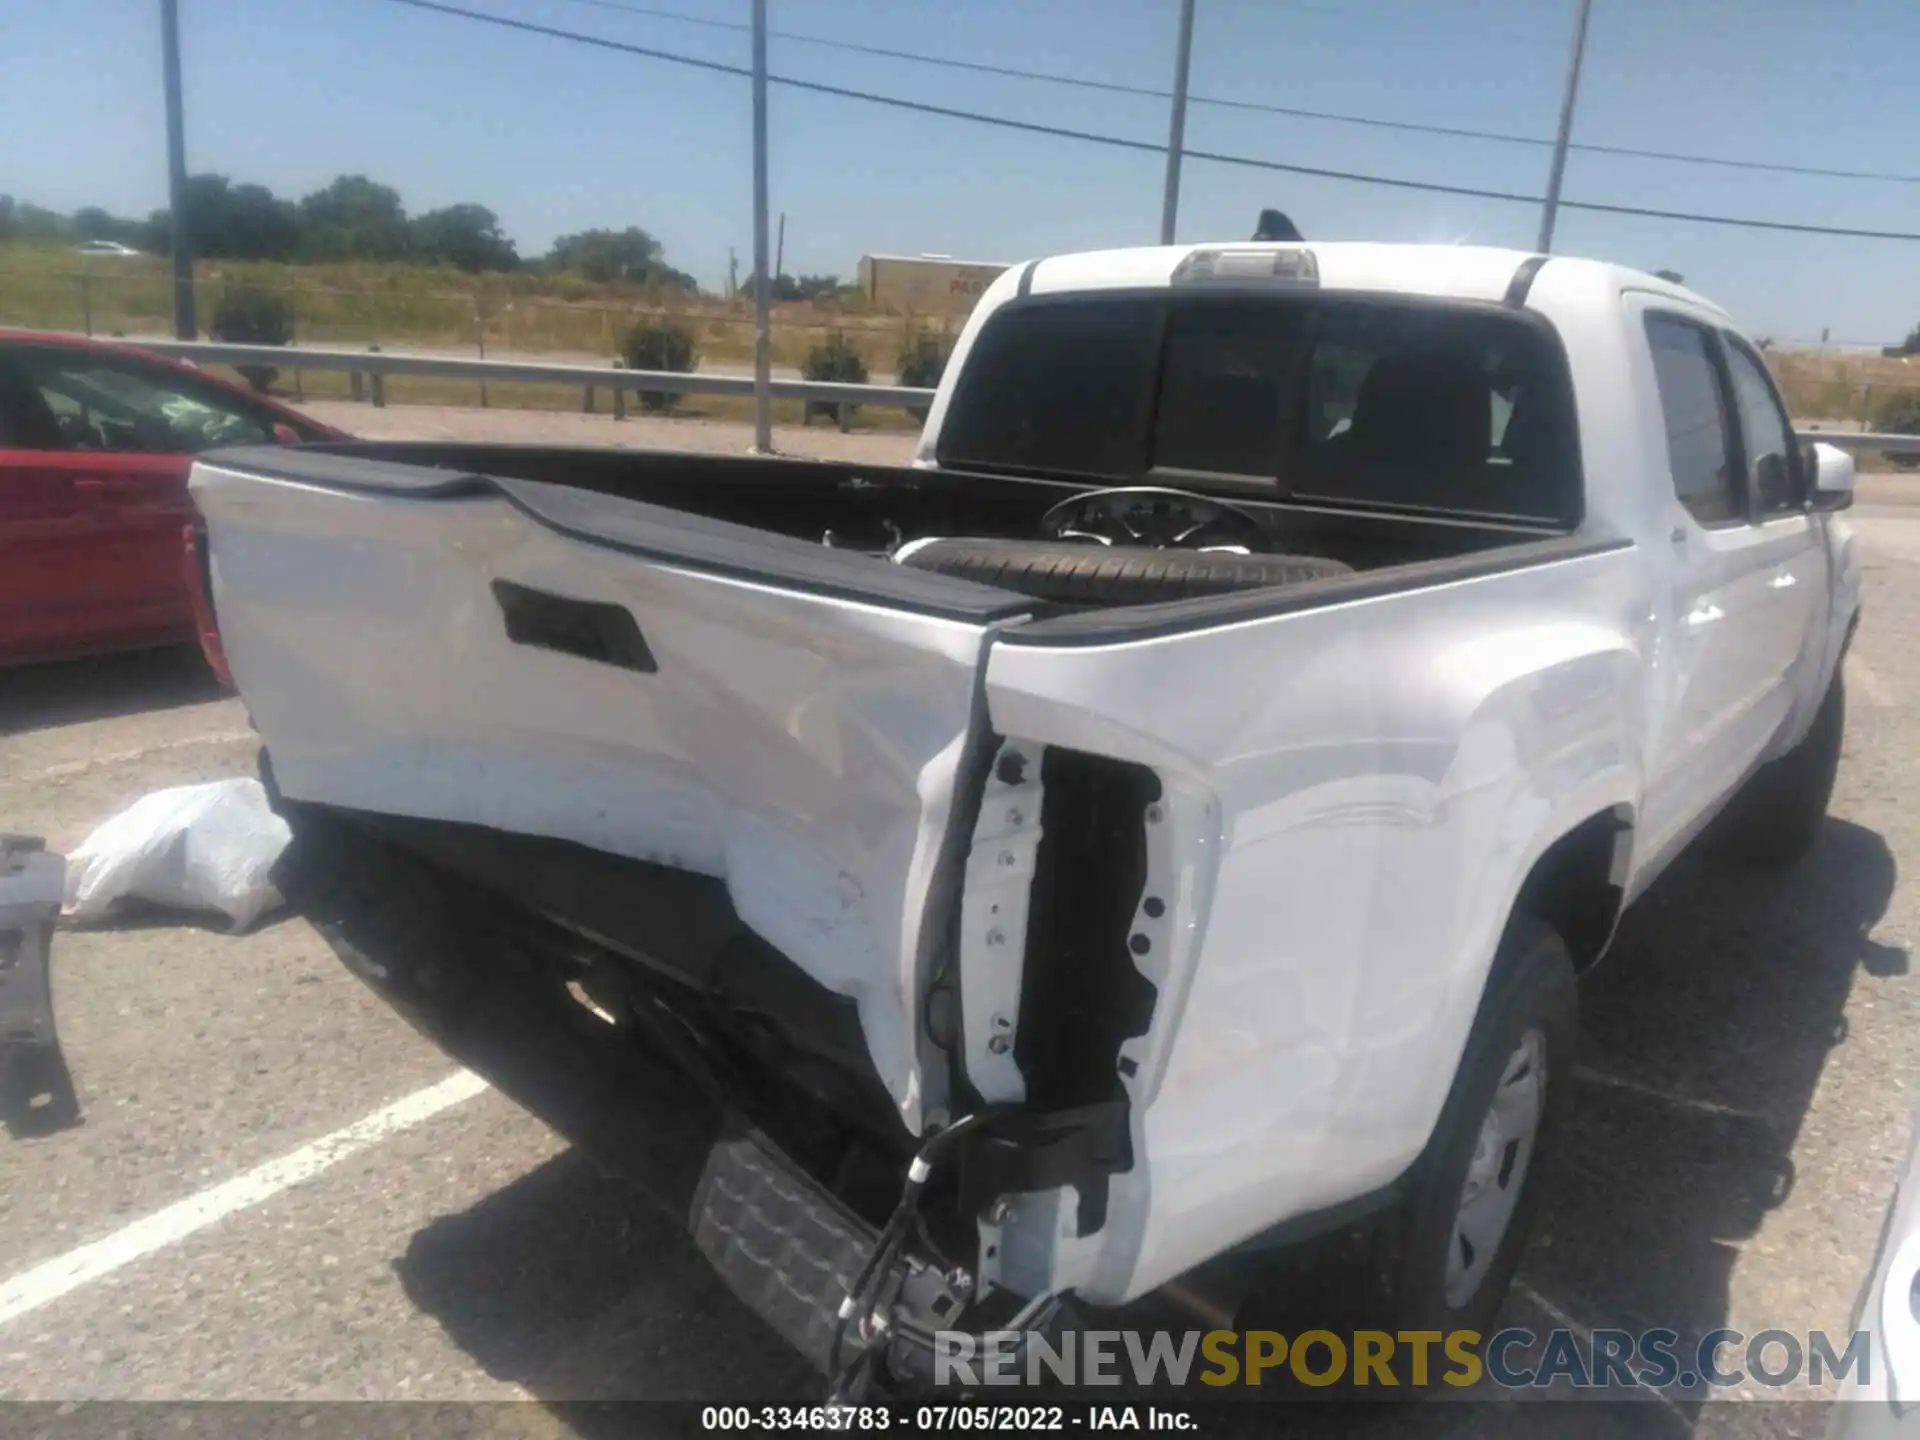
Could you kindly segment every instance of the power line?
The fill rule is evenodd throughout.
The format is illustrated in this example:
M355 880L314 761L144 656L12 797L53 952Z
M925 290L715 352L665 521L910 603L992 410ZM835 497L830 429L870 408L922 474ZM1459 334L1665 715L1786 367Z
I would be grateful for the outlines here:
M776 29L768 32L774 38L826 48L971 72L1170 102L1170 92L1149 87L951 58ZM1552 149L1553 139L1512 133L1387 119L1191 93L1189 103L1233 110L1336 123L1407 133L1416 133ZM1920 174L1845 169L1713 156L1574 141L1570 150L1663 162L1820 177L1920 185ZM662 8L613 0L570 0L596 9L736 32L749 31L744 23L688 15Z
M1158 143L982 113L819 82L769 74L768 83L902 110L1163 156L1166 147ZM1188 148L1186 157L1234 166L1423 192L1540 206L1540 196L1287 163L1248 156ZM435 0L387 0L394 4L739 77L752 76L748 68L473 10ZM1831 236L1920 242L1920 233L1818 225L1665 210L1562 199L1563 209L1752 229Z

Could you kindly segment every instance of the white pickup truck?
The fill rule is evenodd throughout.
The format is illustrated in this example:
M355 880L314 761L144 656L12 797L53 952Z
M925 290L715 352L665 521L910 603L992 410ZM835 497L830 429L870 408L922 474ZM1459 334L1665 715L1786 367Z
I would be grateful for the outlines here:
M1513 1270L1574 1059L1577 973L1601 959L1622 910L1701 832L1751 861L1788 863L1816 839L1844 728L1840 664L1859 611L1848 457L1798 445L1762 358L1722 311L1692 292L1610 264L1469 247L1237 243L1068 255L1015 267L986 293L956 347L912 467L428 444L226 451L192 472L225 656L261 736L269 785L297 832L285 885L353 967L457 1057L677 1208L734 1290L841 1381L917 1374L934 1331L1040 1326L1061 1297L1111 1307L1180 1279L1212 1296L1258 1297L1283 1247L1324 1226L1369 1226L1368 1314L1388 1328L1485 1328Z

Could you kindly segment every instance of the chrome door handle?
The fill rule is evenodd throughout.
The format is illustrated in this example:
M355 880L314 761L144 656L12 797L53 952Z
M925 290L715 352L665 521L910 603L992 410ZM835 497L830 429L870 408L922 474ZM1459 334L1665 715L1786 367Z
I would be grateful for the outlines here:
M1783 590L1791 588L1797 584L1797 579L1793 574L1783 572L1770 579L1768 585L1770 589Z
M1690 627L1700 627L1714 623L1724 618L1724 612L1718 605L1708 604L1689 611L1685 618L1685 623Z

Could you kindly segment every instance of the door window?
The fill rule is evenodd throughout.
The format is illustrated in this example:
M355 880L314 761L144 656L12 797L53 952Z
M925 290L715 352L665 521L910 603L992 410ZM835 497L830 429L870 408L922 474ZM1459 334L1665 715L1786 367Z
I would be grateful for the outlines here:
M57 418L38 389L25 377L0 360L0 448L38 450L64 448L65 443Z
M1745 518L1745 486L1734 459L1729 425L1710 335L1702 328L1673 316L1654 314L1646 318L1646 329L1654 362L1675 492L1683 506L1703 525L1721 525Z
M1779 404L1761 362L1740 343L1728 341L1726 351L1734 398L1740 421L1747 475L1756 513L1763 518L1796 511L1801 503L1795 480L1795 450L1790 423Z
M211 386L195 385L191 378L147 370L116 359L49 348L38 354L33 348L0 361L0 403L13 396L7 411L19 410L37 436L36 448L88 451L192 454L219 445L271 443L272 422Z

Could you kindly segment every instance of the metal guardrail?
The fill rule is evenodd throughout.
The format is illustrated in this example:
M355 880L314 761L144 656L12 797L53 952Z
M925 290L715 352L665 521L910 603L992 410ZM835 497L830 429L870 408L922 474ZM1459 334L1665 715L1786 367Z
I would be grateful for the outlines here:
M530 383L549 383L625 392L753 396L752 377L410 355L397 353L160 340L128 342L148 351L201 363L228 365L259 364L369 376L410 375ZM930 405L936 391L923 388L773 379L772 395L830 405L855 404L923 408ZM1827 443L1846 450L1920 455L1920 435L1814 430L1796 431L1797 441ZM374 403L383 403L376 385Z
M473 379L492 382L548 383L615 391L753 397L753 377L652 371L584 365L533 363L412 355L398 353L161 340L127 342L148 351L201 364L260 365L378 377L406 375ZM775 379L770 382L773 396L830 405L851 404L910 407L929 407L935 392L926 388Z
M1888 433L1805 430L1796 432L1796 439L1802 443L1811 442L1825 443L1847 450L1879 451L1884 453L1920 455L1920 435L1894 434Z

